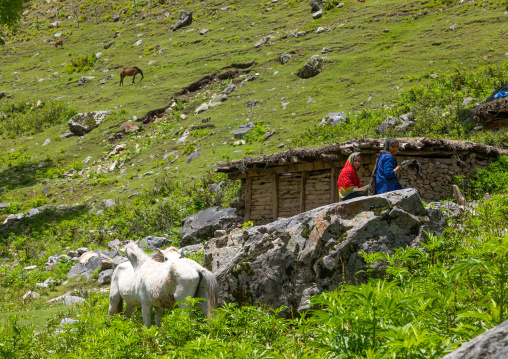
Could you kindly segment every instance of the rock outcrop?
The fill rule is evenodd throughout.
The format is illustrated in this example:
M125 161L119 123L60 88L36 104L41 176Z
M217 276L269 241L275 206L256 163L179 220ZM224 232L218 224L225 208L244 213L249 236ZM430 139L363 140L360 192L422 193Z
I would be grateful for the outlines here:
M443 359L474 359L485 358L492 359L504 359L508 358L508 320L493 328L487 331L463 345L458 349L442 358Z
M440 233L447 224L440 210L424 207L416 190L407 189L379 195L355 199L325 206L288 218L283 218L266 225L233 232L227 235L209 240L205 245L205 266L214 272L219 281L220 303L234 302L244 304L262 303L272 307L287 306L286 315L293 311L309 310L310 303L308 299L315 294L333 290L342 282L353 283L366 281L366 276L357 272L367 269L359 251L392 253L394 249L409 246L415 246L426 239L425 231ZM374 266L374 275L378 276L384 272L384 265L379 263Z
M305 79L313 77L317 75L322 71L324 64L324 62L325 58L321 57L318 55L313 55L304 66L299 69L298 68L297 74L300 78Z
M217 207L212 207L205 210L189 216L183 220L182 233L180 247L182 247L194 244L198 244L200 240L207 240L213 237L216 230L226 230L231 229L235 223L242 219L236 215L234 208L229 208L221 210Z
M174 31L180 28L191 24L192 22L192 12L190 11L183 11L180 15L179 21L174 25L170 26L170 28Z
M71 119L68 123L70 130L74 135L83 135L91 131L102 123L106 116L110 115L112 111L93 111L95 112L80 113Z

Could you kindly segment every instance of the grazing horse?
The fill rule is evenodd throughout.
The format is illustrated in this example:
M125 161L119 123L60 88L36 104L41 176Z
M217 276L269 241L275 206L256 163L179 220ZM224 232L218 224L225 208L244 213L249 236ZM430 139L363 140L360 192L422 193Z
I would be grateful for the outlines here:
M121 80L120 81L120 86L123 86L123 79L127 76L133 76L133 80L132 83L134 84L135 77L138 73L141 74L142 77L140 81L144 78L144 76L142 70L137 67L131 67L129 68L125 68L121 70L120 76Z
M180 259L180 253L176 248L171 248L161 253L167 261L162 263L155 261L140 248L137 242L130 242L124 249L129 261L121 264L114 271L111 282L109 313L110 315L122 312L124 299L127 304L125 315L130 317L135 306L141 306L144 325L149 329L151 325L151 308L156 307L155 325L160 326L164 308L172 309L175 302L185 302L186 297L201 297L206 299L206 304L202 301L199 307L208 319L217 305L217 282L213 274L190 259ZM180 307L186 306L182 303Z
M62 46L60 47L63 48L63 40L61 39L59 39L55 41L55 48L58 49L58 46Z

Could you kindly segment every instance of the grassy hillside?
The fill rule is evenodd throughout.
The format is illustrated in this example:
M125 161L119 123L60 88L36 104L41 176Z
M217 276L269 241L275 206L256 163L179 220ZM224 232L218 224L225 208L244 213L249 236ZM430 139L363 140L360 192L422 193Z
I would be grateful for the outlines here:
M506 254L506 197L501 196L479 208L479 214L452 224L452 230L430 244L429 252L400 252L384 279L358 288L389 300L392 292L400 306L386 309L387 322L376 323L376 306L359 300L355 287L344 287L315 301L325 310L310 318L280 321L263 307L224 308L210 326L200 316L195 322L183 310L164 317L163 331L141 329L140 311L130 320L105 318L108 297L93 282L73 281L42 292L44 298L24 303L21 296L49 277L63 281L71 263L62 263L50 271L43 269L48 256L79 247L104 248L111 239L135 239L148 235L165 235L177 245L182 218L213 205L226 206L237 197L238 184L212 172L216 163L303 146L316 146L354 138L387 136L374 131L387 116L413 112L416 125L403 135L460 139L508 147L508 130L488 131L478 128L470 110L508 80L504 43L508 9L506 1L365 1L327 2L322 19L313 20L308 1L135 1L96 1L52 1L28 2L17 34L10 34L0 52L0 115L0 203L10 203L0 210L0 219L41 206L73 205L71 212L57 207L0 232L0 338L0 353L6 357L145 357L156 354L171 357L354 357L387 358L401 352L408 358L436 358L504 319L506 308L502 259ZM508 161L504 158L467 187L469 200L482 198L485 192L506 194ZM100 126L84 136L61 137L68 129L67 121L80 111L113 111ZM295 74L313 54L327 57L322 72L313 78L302 80ZM46 303L47 299L71 290L88 299L83 307L66 307ZM62 317L80 318L79 337L69 330L63 338L52 334ZM197 115L195 109L216 97L232 82L238 88L227 100ZM317 126L326 114L339 111L348 114L349 122L331 128ZM240 145L230 132L250 121L257 125ZM133 119L175 103L174 107L144 126ZM184 9L194 12L192 24L176 31L170 29ZM119 87L121 67L141 67L145 79L127 77ZM119 138L115 136L124 120L139 124L141 131ZM184 89L209 75L212 81L182 94ZM488 279L483 269L463 261L472 257L489 267ZM118 203L112 209L100 209L100 202L109 197ZM60 32L65 47L55 49L54 38ZM188 155L198 148L202 150L196 159L186 164ZM283 66L277 58L287 52L292 58ZM214 192L209 185L223 181L222 190ZM271 39L259 48L254 45L268 35ZM125 145L125 150L110 155L117 145ZM39 267L32 272L22 269L34 263ZM254 108L245 107L250 99L259 102ZM378 326L383 330L379 337L371 333ZM59 28L49 27L59 16ZM432 302L424 298L428 292L434 293ZM94 76L80 86L80 78ZM269 139L262 137L269 131L276 132ZM354 296L358 306L349 305ZM305 36L291 36L304 30Z

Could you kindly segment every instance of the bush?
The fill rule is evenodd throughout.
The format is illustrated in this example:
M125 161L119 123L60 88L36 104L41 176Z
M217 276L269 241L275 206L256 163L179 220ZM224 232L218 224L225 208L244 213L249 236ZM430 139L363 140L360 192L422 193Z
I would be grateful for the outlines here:
M97 60L96 56L92 54L93 55L87 56L89 55L84 55L71 60L71 62L66 65L63 71L63 72L71 74L71 73L76 72L82 72L90 70L93 66Z
M471 197L476 199L483 198L484 194L487 193L491 194L508 193L508 156L504 155L500 156L498 161L491 163L488 168L479 168L477 171L477 176L469 182L466 189L466 193Z

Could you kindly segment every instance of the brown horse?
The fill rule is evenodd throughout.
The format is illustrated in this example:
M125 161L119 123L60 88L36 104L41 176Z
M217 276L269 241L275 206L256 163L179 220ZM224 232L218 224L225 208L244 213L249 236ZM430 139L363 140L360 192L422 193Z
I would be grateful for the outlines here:
M57 50L59 45L60 46L63 48L63 40L61 39L59 39L55 41L55 47Z
M144 76L142 70L137 67L133 67L129 68L123 68L120 74L121 79L120 82L120 86L123 86L123 79L127 76L133 76L133 80L132 83L134 84L135 77L138 73L141 74L142 77L140 81L144 78Z

